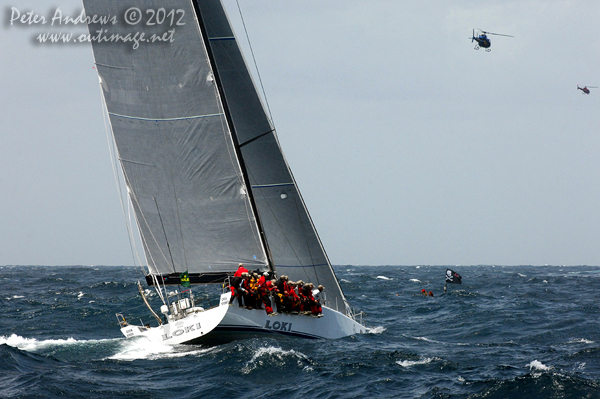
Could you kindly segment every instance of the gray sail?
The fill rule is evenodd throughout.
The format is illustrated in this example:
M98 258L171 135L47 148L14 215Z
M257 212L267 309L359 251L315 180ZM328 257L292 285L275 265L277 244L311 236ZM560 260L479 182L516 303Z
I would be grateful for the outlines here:
M328 305L343 312L347 312L345 299L289 168L283 156L274 130L267 117L220 0L197 0L196 4L201 18L201 25L207 37L211 56L224 96L224 100L242 156L262 225L267 238L268 249L279 275L288 275L290 279L321 284L326 287Z
M89 25L90 35L109 39L92 41L95 60L118 154L141 234L149 269L154 274L180 273L187 270L191 273L214 273L235 271L240 261L250 268L266 268L268 263L222 104L192 4L189 0L170 1L166 7L163 1L134 0L124 3L111 0L83 0L86 14L93 21ZM142 42L134 50L134 42L125 39L132 36L143 31L148 39L154 34L166 41ZM119 22L115 25L94 23L93 16L117 16ZM142 12L140 23L132 24L136 17L134 6ZM152 16L147 10L163 10L165 14ZM127 12L130 23L123 22ZM173 9L171 17L164 15ZM114 39L117 34L124 40Z

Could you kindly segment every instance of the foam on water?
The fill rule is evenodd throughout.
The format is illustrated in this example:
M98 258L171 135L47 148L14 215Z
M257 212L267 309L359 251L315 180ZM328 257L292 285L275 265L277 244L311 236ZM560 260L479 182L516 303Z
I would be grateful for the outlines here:
M326 397L453 398L600 398L600 367L598 363L600 335L600 308L592 292L600 285L600 267L546 267L465 266L455 269L463 278L463 286L449 285L448 294L415 301L416 286L426 283L435 294L444 288L446 266L420 266L344 267L335 269L351 305L364 313L369 332L335 340L306 340L280 336L240 337L232 341L204 346L151 344L145 337L127 339L122 336L114 314L123 312L127 318L156 323L140 299L130 267L91 268L13 267L0 268L0 300L6 305L0 309L0 368L3 372L0 387L0 397L49 397L77 398L87 396L116 399L144 398L169 399L177 395L180 399L238 397L242 386L247 396L304 398L307 394ZM23 274L35 276L25 282L27 291L37 293L34 299L15 297L14 287L24 283ZM156 294L150 301L155 308L162 303ZM220 287L208 286L205 292L220 291ZM393 284L393 290L381 288ZM562 320L555 315L569 315Z
M102 340L77 340L71 337L66 339L58 339L38 340L34 338L26 338L15 334L13 334L8 337L4 336L0 336L0 345L4 344L29 352L35 352L55 347L79 345L89 343L93 343L115 341L110 339Z
M437 361L442 360L436 357L432 357L428 358L423 358L419 360L415 361L406 360L402 361L398 361L395 363L403 367L408 368L417 365L428 364L434 361Z
M440 343L440 341L433 340L426 337L413 337L414 339L419 340L420 340L433 343Z
M370 334L379 334L383 333L386 329L382 326L377 326L379 327L368 328L367 326L367 332Z
M388 280L392 280L392 279L385 276L378 276L375 278L379 279Z
M255 350L251 359L243 366L242 371L243 374L248 374L254 370L264 365L266 361L274 361L279 367L289 361L297 360L299 363L303 363L308 359L304 354L293 349L285 350L280 347L269 346L267 347L260 347ZM308 371L312 371L312 368L307 369L307 367L303 366L303 370Z
M524 366L530 368L530 370L545 371L549 370L553 367L549 367L545 365L539 361L537 360L535 360Z
M129 361L144 359L153 360L176 358L190 356L198 356L214 350L214 348L199 348L195 346L181 345L169 345L151 341L144 337L129 339L123 339L121 344L114 355L107 357L107 359Z
M595 341L588 340L584 338L576 338L566 342L569 343L578 343L593 344L594 342Z

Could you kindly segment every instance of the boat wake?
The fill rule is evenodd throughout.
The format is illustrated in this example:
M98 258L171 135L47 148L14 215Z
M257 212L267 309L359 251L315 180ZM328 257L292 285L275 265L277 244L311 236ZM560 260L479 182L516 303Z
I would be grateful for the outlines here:
M0 345L4 344L29 352L36 352L42 350L50 349L61 346L79 344L82 342L89 342L87 341L78 341L73 338L63 339L38 340L34 338L27 338L14 334L8 337L0 335Z
M13 333L10 337L0 336L0 345L5 344L23 351L45 355L50 354L60 358L78 353L85 354L96 353L94 357L103 360L114 360L129 361L145 359L150 360L176 358L188 356L198 356L214 350L214 348L200 348L196 346L178 345L168 345L152 342L144 337L129 339L121 338L98 340L77 340L73 338L40 340L33 338L26 338Z
M367 332L370 334L380 334L387 330L382 326L377 326L379 327L368 328L367 326Z
M198 348L197 346L179 345L170 345L154 342L144 337L139 338L123 340L117 353L104 359L126 361L143 360L152 360L169 359L190 356L199 356L215 350L215 348Z

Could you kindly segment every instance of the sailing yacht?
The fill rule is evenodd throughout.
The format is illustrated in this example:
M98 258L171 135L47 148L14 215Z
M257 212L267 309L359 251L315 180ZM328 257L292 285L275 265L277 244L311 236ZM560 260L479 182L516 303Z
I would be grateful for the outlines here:
M209 336L243 336L256 333L277 334L313 338L337 338L366 331L360 315L353 311L344 295L280 147L275 129L267 115L220 0L171 0L166 7L164 1L133 0L126 3L106 0L83 0L102 94L130 203L134 211L147 265L146 283L155 288L163 303L160 316L149 307L157 321L158 326L130 325L122 315L117 315L125 337L145 336L153 340L173 344L200 342ZM253 270L324 285L327 296L322 318L282 313L269 317L264 310L241 308L235 299L230 307L231 292L226 285L240 263ZM169 296L167 286L181 286L184 272L190 284L219 284L223 289L218 305L206 309L196 303L190 290ZM118 24L106 24L102 16L117 16ZM139 290L147 304L142 286Z

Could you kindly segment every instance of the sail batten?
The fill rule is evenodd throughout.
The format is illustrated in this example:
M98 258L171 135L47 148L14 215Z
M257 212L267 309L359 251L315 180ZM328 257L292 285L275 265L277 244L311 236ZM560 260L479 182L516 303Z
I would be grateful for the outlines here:
M162 118L144 117L140 117L127 115L123 115L109 112L108 114L112 116L124 118L129 119L141 120L152 121L172 121L185 120L203 118L222 116L225 114L219 113L203 115L199 115L183 117Z

